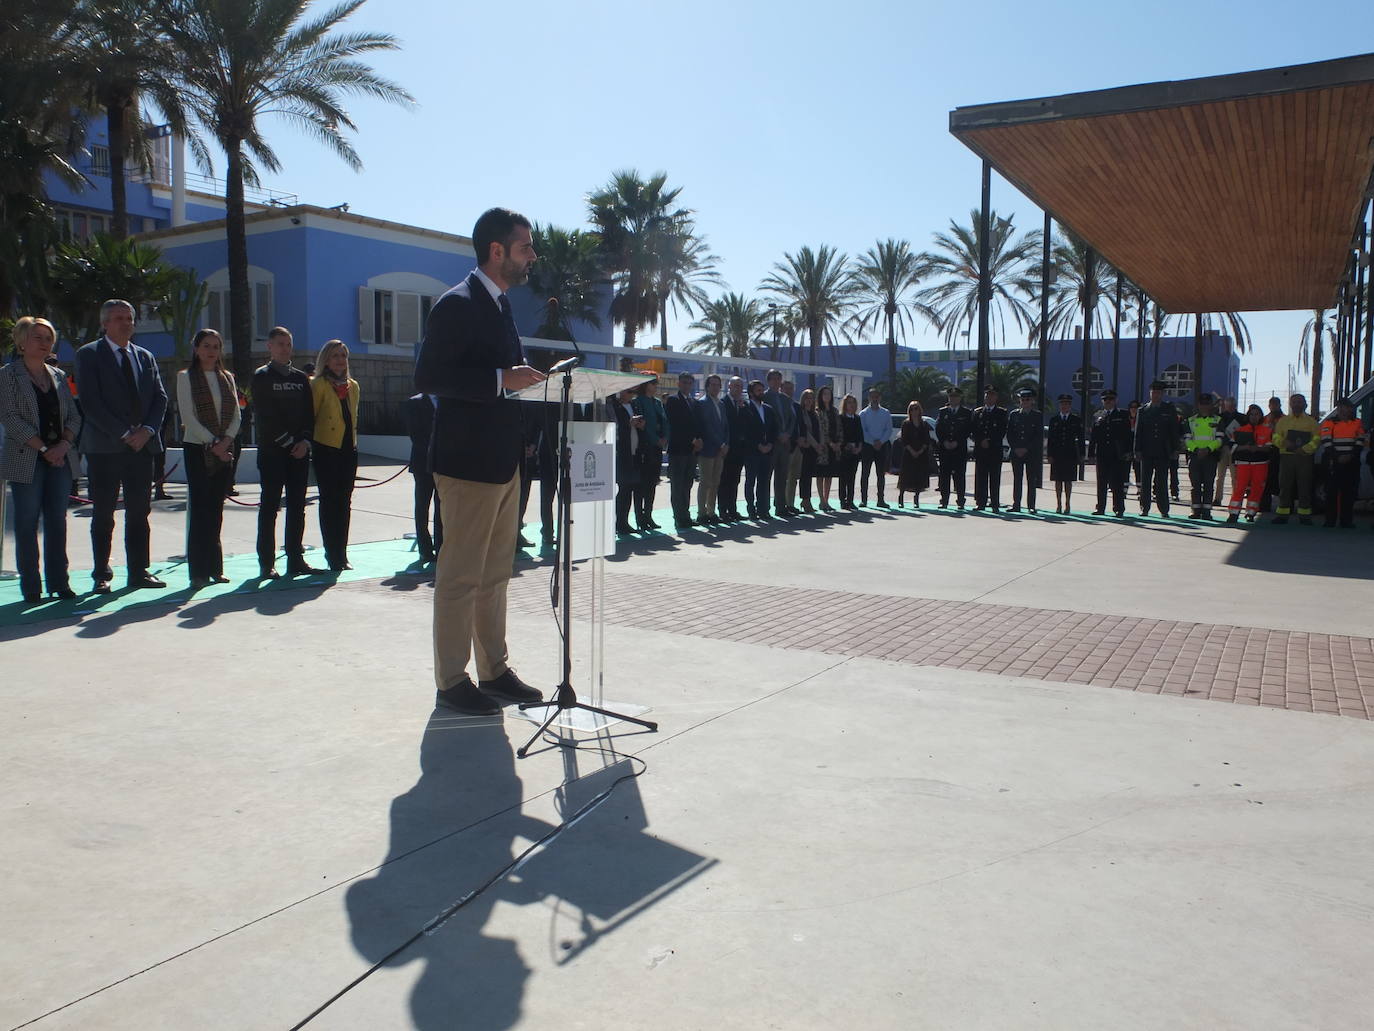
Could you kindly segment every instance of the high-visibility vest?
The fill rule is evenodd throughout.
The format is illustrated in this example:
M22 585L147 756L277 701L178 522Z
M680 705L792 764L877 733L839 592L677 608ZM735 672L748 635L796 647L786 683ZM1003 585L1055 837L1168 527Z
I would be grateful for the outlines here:
M1323 441L1328 443L1333 453L1354 453L1365 443L1365 433L1363 425L1358 419L1342 420L1331 418L1321 422L1321 436Z
M1198 414L1191 417L1185 421L1185 450L1190 452L1199 451L1215 451L1220 448L1221 442L1218 431L1222 420L1216 415L1202 415Z

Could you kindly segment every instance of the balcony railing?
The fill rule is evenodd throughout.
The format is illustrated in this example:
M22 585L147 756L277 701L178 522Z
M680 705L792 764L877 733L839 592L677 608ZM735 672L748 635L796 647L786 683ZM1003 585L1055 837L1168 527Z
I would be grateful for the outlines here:
M244 191L245 201L251 204L266 206L289 206L299 203L298 195L272 189L245 185ZM223 180L188 171L185 175L187 189L221 198L226 195L226 184ZM170 167L161 161L156 161L151 172L135 171L130 173L130 181L141 182L170 189L171 185Z

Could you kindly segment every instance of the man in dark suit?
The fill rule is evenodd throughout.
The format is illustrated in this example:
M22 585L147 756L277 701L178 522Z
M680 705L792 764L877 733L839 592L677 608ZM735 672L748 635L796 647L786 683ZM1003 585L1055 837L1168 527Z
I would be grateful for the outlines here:
M442 546L443 532L441 508L435 495L435 487L430 465L430 446L436 406L433 398L425 394L415 394L405 404L406 421L411 443L409 468L414 480L414 516L417 545L422 561L427 564L435 561ZM433 533L430 529L430 503L433 502Z
M678 529L686 529L694 525L690 511L691 491L696 472L697 456L702 446L702 437L695 405L694 378L691 373L684 372L678 376L678 392L665 401L668 425L668 443L670 494L675 524Z
M749 518L761 520L769 520L769 494L772 475L772 454L778 435L778 421L776 413L764 400L766 389L762 382L755 380L749 384L749 401L742 413L742 433L744 444L745 497Z
M546 548L551 547L554 541L554 505L559 474L556 455L560 433L558 405L537 401L524 401L522 405L523 412L525 456L522 472L520 523L524 525L526 508L536 480L539 484L541 532L542 545Z
M542 694L522 682L506 662L506 594L515 556L523 439L520 401L504 395L541 382L545 375L527 364L506 291L525 283L536 257L528 218L498 207L480 215L472 234L479 265L464 281L439 298L429 314L416 364L415 389L438 398L431 447L431 468L442 510L452 526L462 527L465 547L446 547L439 552L434 592L434 643L437 704L469 715L496 714L501 701L538 701ZM475 653L478 680L475 685L466 670Z
M801 511L792 509L788 504L787 483L797 425L797 405L780 389L784 378L779 370L769 370L766 376L767 387L764 402L773 408L777 418L779 430L771 457L773 472L773 504L775 513L781 517L799 515Z
M91 533L94 562L93 575L95 593L110 593L113 576L110 564L115 507L122 486L125 501L125 551L129 587L164 588L166 584L147 570L150 562L149 518L155 452L162 447L158 432L165 414L168 398L152 353L132 343L135 318L134 306L121 299L106 300L101 309L102 338L85 345L77 352L75 366L84 417L81 449L87 461L93 510Z
M735 375L729 381L724 401L728 430L727 444L728 450L722 466L721 480L717 491L717 501L719 516L722 522L730 523L742 519L737 506L737 501L740 481L746 458L744 417L746 405L743 380Z

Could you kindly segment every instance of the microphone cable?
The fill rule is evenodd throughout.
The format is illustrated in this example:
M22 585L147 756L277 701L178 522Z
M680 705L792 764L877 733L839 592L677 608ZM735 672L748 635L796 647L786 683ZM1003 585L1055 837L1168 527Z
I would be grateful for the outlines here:
M550 844L565 831L574 826L607 800L618 785L642 776L648 770L648 764L641 758L621 753L607 746L597 748L600 754L639 764L638 770L623 774L562 822L542 836L476 888L459 898L422 927L292 1026L288 1031L298 1031L420 939L434 934L453 916L529 860L535 852ZM549 738L546 733L545 739L562 747L568 747L564 741ZM428 847L450 836L445 835L419 848ZM403 858L421 849L417 848L398 858Z

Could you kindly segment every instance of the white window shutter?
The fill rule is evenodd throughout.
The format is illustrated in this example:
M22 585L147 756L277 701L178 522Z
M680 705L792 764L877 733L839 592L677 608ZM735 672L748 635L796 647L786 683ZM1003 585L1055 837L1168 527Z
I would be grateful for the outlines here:
M358 291L359 324L358 337L360 343L375 343L375 291L365 287L360 287Z
M420 296L414 293L397 293L397 304L396 343L400 345L413 345L419 343L421 329Z

